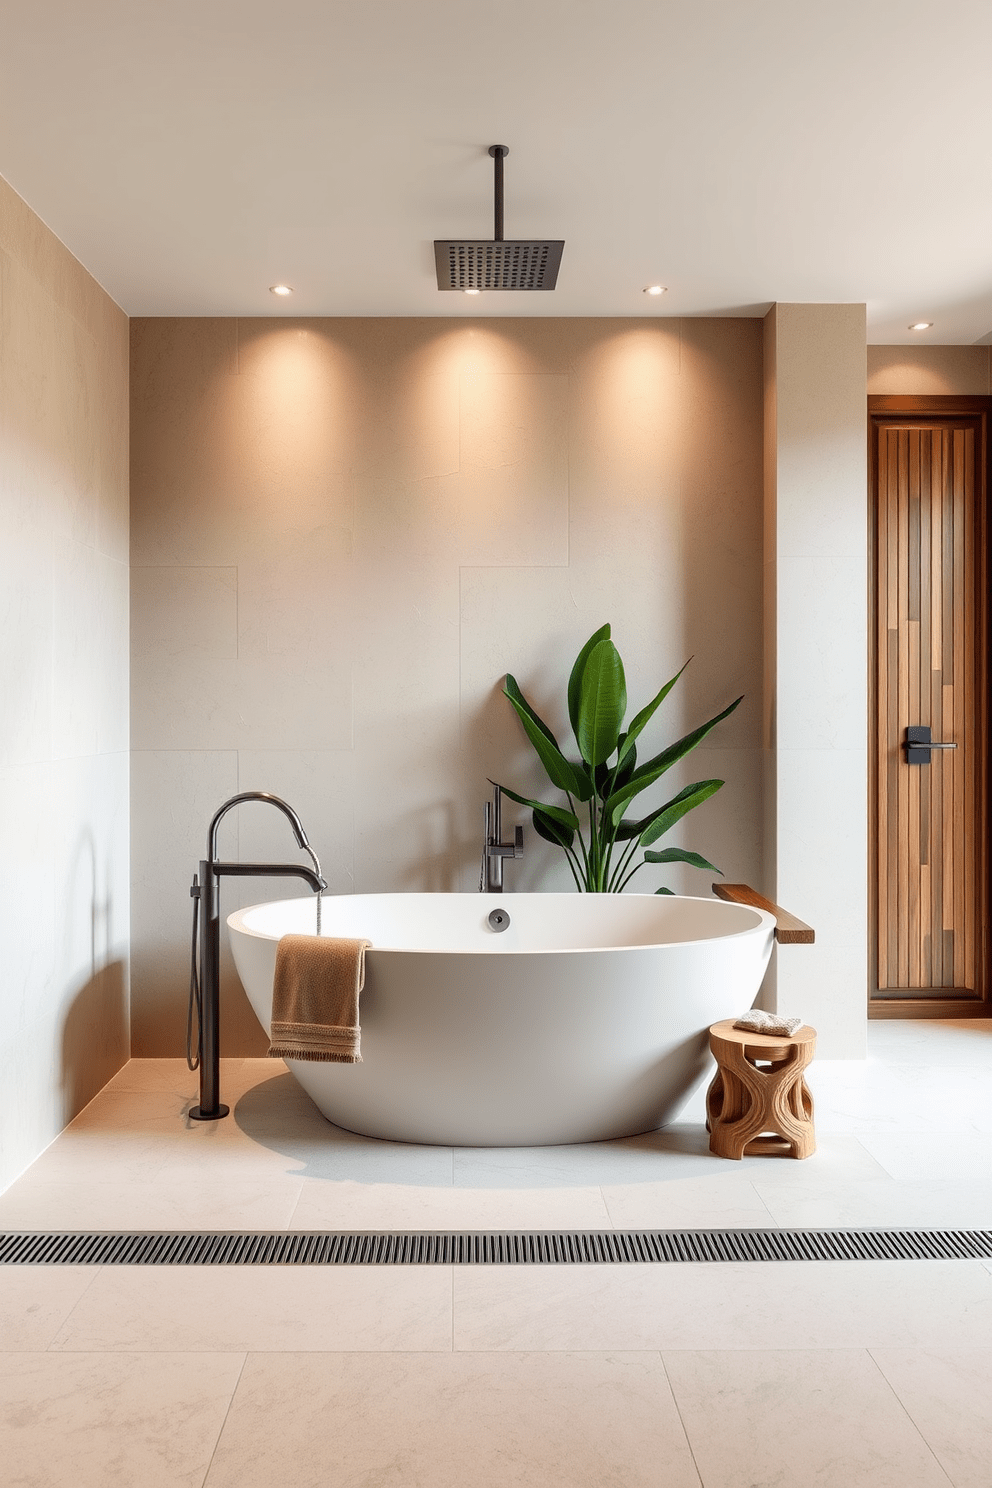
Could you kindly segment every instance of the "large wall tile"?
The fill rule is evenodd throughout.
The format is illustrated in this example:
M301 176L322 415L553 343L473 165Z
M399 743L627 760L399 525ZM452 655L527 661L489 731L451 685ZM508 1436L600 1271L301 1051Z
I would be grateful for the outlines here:
M531 375L505 376L477 371L463 373L460 388L459 546L462 563L563 565L568 563L569 518L568 455L568 380L565 376Z
M135 751L131 758L132 877L132 1056L153 1057L165 1051L184 1052L188 990L191 913L189 886L206 849L207 827L216 809L238 790L237 754L233 751ZM251 1029L255 1019L229 965L224 990L234 1001L235 1030ZM223 856L238 857L238 817L234 811L224 824L219 846ZM225 1035L224 1053L236 1052Z
M868 346L867 351L868 380L867 387L869 395L911 395L915 396L980 395L988 396L992 391L992 346Z
M179 1054L187 930L172 912L155 928L155 911L176 871L157 851L173 830L168 782L138 787L152 759L179 758L176 816L185 823L197 777L234 788L275 789L300 810L337 891L476 889L490 776L529 792L542 790L541 774L500 687L508 669L562 733L565 683L578 648L608 619L627 665L631 708L642 706L693 652L697 658L659 717L656 735L667 743L744 691L748 701L710 742L719 759L692 762L727 777L729 787L692 824L739 877L760 878L761 811L754 753L760 730L761 328L752 322L578 321L277 320L133 323L132 467L134 598L133 747L137 749L135 811L135 1032L144 1054ZM506 870L511 889L569 887L566 862L528 827L527 856ZM244 857L291 850L278 818L246 810L238 849ZM230 889L238 902L300 891L294 883L260 882ZM225 1053L255 1053L259 1035L244 1023L241 1047L228 1024ZM230 653L232 593L220 570L237 575L237 655ZM507 826L528 814L507 805ZM673 789L696 776L672 773Z
M124 753L128 743L129 614L127 566L92 547L70 540L56 543L52 566L59 577L53 591L52 704L52 751L55 758L102 753Z
M0 715L0 761L11 765L49 760L52 748L53 592L53 545L51 535L24 509L28 504L11 487L1 488L5 539L0 546L0 633L4 639L0 655L0 695L4 700Z
M184 566L131 567L131 658L137 682L147 670L156 674L156 683L160 685L160 673L171 665L180 671L195 655L216 660L235 660L238 654L238 571L235 567Z
M259 790L278 795L297 812L311 845L318 856L330 893L354 892L354 828L356 811L355 786L356 761L353 750L325 751L295 749L284 751L238 751L238 791ZM242 861L300 862L310 867L308 856L297 848L290 824L280 811L269 806L246 804L239 809L239 849ZM303 881L290 879L230 880L231 896L239 893L244 905L277 898L309 896L310 889Z
M126 318L17 195L0 179L0 686L0 787L3 793L0 852L17 870L9 874L2 913L6 964L0 986L0 1191L18 1175L127 1058L128 873L127 325Z

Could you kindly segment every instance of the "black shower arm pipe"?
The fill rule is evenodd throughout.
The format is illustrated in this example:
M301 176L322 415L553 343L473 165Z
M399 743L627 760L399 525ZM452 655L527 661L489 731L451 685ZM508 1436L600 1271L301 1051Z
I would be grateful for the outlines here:
M504 145L491 145L488 152L494 158L494 241L500 242L504 240L504 196L503 165L504 159L509 152L509 148Z

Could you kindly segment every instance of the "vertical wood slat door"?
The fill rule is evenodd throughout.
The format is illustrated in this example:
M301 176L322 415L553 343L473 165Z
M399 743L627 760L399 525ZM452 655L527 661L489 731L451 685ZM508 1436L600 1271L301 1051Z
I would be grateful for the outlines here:
M982 418L872 419L875 525L875 859L875 976L872 1012L877 1016L987 1012L986 959L987 891L985 617L985 444ZM932 739L957 746L933 751L930 764L909 764L904 746L907 726L929 725Z

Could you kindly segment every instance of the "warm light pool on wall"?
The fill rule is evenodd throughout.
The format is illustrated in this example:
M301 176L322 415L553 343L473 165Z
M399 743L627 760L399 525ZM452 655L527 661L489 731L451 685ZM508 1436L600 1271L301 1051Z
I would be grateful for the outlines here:
M270 293L281 297L290 296L293 292L292 287L282 284L278 284L270 287Z
M909 325L908 329L912 331L923 331L932 327L933 323L931 322L926 322L920 321Z

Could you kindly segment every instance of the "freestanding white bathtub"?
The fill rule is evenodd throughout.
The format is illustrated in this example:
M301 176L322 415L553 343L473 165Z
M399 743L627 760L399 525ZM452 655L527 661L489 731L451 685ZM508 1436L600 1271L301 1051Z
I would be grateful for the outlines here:
M711 1023L751 1008L771 953L775 921L768 913L718 900L671 896L520 893L504 895L411 893L328 897L323 900L322 934L366 937L371 941L360 1007L363 1064L288 1061L291 1071L328 1120L368 1136L431 1144L485 1146L557 1144L604 1140L655 1129L674 1118L707 1066L706 1031ZM235 963L254 1010L268 1033L277 940L284 934L315 932L315 901L313 897L254 906L228 916ZM494 932L486 919L497 907L510 917L508 928Z

